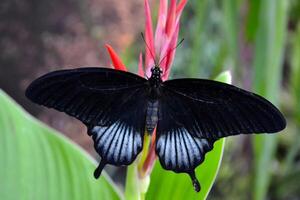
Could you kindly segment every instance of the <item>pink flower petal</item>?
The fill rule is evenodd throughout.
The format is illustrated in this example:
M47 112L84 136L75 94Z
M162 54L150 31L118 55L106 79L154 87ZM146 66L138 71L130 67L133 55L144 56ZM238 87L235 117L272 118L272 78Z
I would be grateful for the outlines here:
M176 51L175 46L176 48L178 38L179 30L179 25L178 23L175 29L174 33L170 42L169 45L166 59L164 71L162 78L164 80L168 79L170 71L170 68L174 60L174 58Z
M149 50L147 47L146 49L145 62L145 68L147 71L153 67L154 61L155 58L152 57L156 55L155 54L154 43L153 35L152 20L150 8L148 0L145 0L145 13L146 17L145 28L145 40L148 46L149 46ZM152 55L153 53L153 56Z
M187 0L181 0L177 6L176 11L176 15L182 14L181 13L185 6L187 2Z
M159 55L161 51L163 40L164 42L165 34L165 29L167 16L168 8L168 0L160 0L159 11L158 15L158 19L156 27L155 38L155 45L156 53Z
M170 38L170 36L174 30L175 21L176 17L176 0L171 0L170 8L169 9L167 18L166 27L166 33Z
M163 41L161 50L159 58L160 66L162 69L164 71L166 67L166 56L168 52L169 46L171 39L171 37L168 37L165 33L164 35L164 41Z
M140 53L139 58L138 71L138 75L141 75L139 76L144 77L145 75L145 73L143 67L143 58L142 53Z
M151 13L150 11L149 0L145 0L146 27L145 30L146 40L149 47L151 51L156 53L155 56L158 56L158 61L163 72L163 78L164 80L168 78L171 65L173 61L175 53L174 47L175 47L178 39L179 25L179 21L183 10L188 0L180 0L178 4L176 0L170 0L170 5L168 8L168 0L160 0L159 10L157 24L155 32L155 39L153 42L152 24ZM153 57L148 49L146 49L145 64L145 70L147 78L151 75L151 67L153 67L155 63Z
M180 18L183 10L187 2L187 0L181 0L176 9L176 24L179 23Z
M169 38L165 38L165 42L164 43L160 54L160 58L159 62L160 66L163 71L163 74L166 68L166 58L169 45Z
M105 46L111 58L111 60L115 69L124 71L128 71L126 67L122 62L120 58L119 58L117 54L114 50L110 45L106 44Z

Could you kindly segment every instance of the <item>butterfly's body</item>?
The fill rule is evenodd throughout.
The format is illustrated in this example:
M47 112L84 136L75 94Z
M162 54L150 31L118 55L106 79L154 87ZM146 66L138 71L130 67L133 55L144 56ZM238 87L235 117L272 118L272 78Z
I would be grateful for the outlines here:
M146 129L148 133L148 134L152 134L152 133L154 129L157 124L158 120L159 96L160 98L160 88L162 83L161 74L162 72L160 68L156 66L152 69L152 72L151 76L148 80L148 98L147 105L146 124Z
M26 96L35 103L62 111L80 120L87 126L89 135L93 138L96 150L101 157L101 161L94 174L96 178L100 176L102 170L106 164L118 165L128 165L133 162L141 151L143 146L143 139L145 132L151 134L156 127L155 150L163 168L177 172L184 172L189 174L192 179L195 190L199 192L200 186L194 172L195 168L203 162L206 153L213 149L214 142L220 138L232 135L256 133L272 133L280 131L285 128L286 122L279 110L264 98L231 85L204 79L179 79L162 81L161 76L162 72L159 67L155 66L149 79L145 79L134 74L127 72L104 68L83 68L57 71L44 75L33 82L26 90Z

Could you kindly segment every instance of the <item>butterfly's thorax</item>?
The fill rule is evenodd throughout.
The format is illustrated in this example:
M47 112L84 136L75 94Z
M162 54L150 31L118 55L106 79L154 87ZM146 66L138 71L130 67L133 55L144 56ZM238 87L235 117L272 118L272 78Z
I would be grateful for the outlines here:
M160 94L160 87L162 82L161 75L162 72L160 68L156 66L151 69L152 75L151 73L151 77L148 79L149 87L149 97L152 99L158 99L158 98Z
M162 82L161 75L162 72L160 68L156 66L150 71L152 72L151 76L148 80L149 86L149 92L148 90L149 99L147 105L146 124L146 128L148 133L151 134L153 131L158 121L158 111L159 101L158 101L160 94L160 87Z

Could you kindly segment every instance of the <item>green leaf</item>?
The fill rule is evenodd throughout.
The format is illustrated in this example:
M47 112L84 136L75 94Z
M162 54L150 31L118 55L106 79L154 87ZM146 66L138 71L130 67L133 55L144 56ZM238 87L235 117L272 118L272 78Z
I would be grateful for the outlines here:
M189 77L190 76L194 76L192 75L198 74L200 61L201 61L201 54L198 53L201 52L203 35L204 33L205 17L208 7L208 0L201 0L203 1L198 1L192 2L190 3L195 5L193 5L193 9L195 9L195 14L194 18L197 20L194 20L193 27L194 30L191 33L191 38L193 38L193 41L190 46L189 51L189 65L187 68Z
M238 42L239 38L238 33L239 35L239 25L240 17L239 19L240 5L241 1L239 0L232 0L230 1L224 1L223 4L223 23L224 31L226 39L225 42L227 46L226 46L229 52L229 55L232 60L231 59L232 64L231 68L236 70L235 71L240 77L241 71L240 73L241 69L236 67L240 66L239 65L239 46Z
M56 200L60 199L69 200L95 199L116 200L121 198L114 185L104 172L99 180L95 180L93 176L93 172L96 168L95 161L76 145L74 144L57 132L41 123L28 114L7 95L0 89L0 158L1 162L0 167L0 199L11 200L31 200L35 199L46 200Z
M221 73L214 79L217 81L218 81L230 84L232 82L232 78L231 73L230 71L225 71Z
M255 38L257 32L259 20L259 16L258 14L260 9L261 1L259 0L252 0L248 2L249 6L248 8L249 10L247 14L245 35L247 40L252 42Z
M177 174L171 171L167 171L163 169L158 161L156 163L151 175L151 179L149 189L145 199L152 200L152 199L159 200L171 199L173 200L180 199L178 200L187 199L204 199L207 197L216 177L222 159L223 151L225 143L225 139L221 139L214 144L214 149L210 152L206 154L205 160L196 170L196 174L198 178L201 185L201 191L198 193L194 191L190 178L186 173L181 174ZM231 79L231 74L227 71L219 75L216 80L225 82L230 83Z
M292 41L292 45L291 64L291 80L290 84L291 90L295 104L294 106L295 110L294 109L296 122L300 127L300 56L299 58L300 52L300 22L298 22L297 29L297 30L293 36Z
M265 97L273 103L277 104L279 99L283 56L283 51L285 42L288 6L288 1L276 0L261 0L259 19L255 45L254 70L254 91ZM266 195L268 190L270 179L272 163L277 144L277 135L256 135L253 139L255 158L254 195L254 199L260 200L262 199L266 199Z

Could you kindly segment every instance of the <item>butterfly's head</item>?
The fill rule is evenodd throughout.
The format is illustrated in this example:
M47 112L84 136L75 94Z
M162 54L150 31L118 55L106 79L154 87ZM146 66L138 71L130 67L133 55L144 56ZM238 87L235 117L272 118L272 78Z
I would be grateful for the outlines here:
M157 66L155 66L151 68L151 77L155 78L156 79L160 79L161 77L161 75L163 72L161 68Z
M160 67L159 67L155 65L155 66L151 68L151 78L150 76L149 81L150 85L151 85L157 88L157 86L158 88L161 82L162 82L161 75L163 72Z

